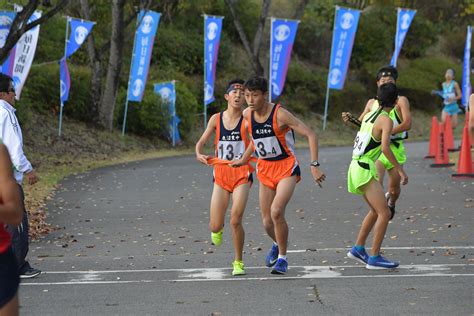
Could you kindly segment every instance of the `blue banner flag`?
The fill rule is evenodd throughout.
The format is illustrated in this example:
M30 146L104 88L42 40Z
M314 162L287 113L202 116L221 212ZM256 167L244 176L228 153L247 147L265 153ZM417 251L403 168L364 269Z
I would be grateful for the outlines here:
M214 93L214 85L216 73L216 67L221 33L222 27L222 23L223 17L205 16L204 49L204 105L206 106L215 100Z
M151 57L155 37L159 23L161 14L153 11L146 11L142 10L139 15L138 19L139 23L138 27L135 33L135 40L128 86L127 100L137 102L141 102L144 93Z
M70 25L70 35L67 41L66 46L65 57L68 58L77 51L84 42L94 26L95 22L80 20L82 19L76 19L68 17L68 22Z
M0 11L0 49L5 45L10 29L12 23L16 15L16 12L8 11ZM7 58L1 66L1 72L10 76L12 76L13 72L13 57L15 54L16 45L10 52Z
M286 78L288 67L290 62L291 54L298 26L299 21L295 20L276 19L272 17L271 24L270 62L270 72L269 89L271 93L270 96L270 100L276 100L281 94L283 90Z
M348 68L353 45L359 21L360 11L347 8L337 7L335 16L333 36L331 52L330 64L328 76L328 88L340 90L343 89L344 84Z
M472 32L472 26L467 26L467 33L465 46L464 57L463 68L462 91L462 103L467 109L469 101L469 98L472 91L472 87L470 81L470 54L471 50Z
M169 126L169 130L171 140L172 138L173 147L177 143L181 142L178 126L180 120L176 113L176 106L175 108L176 98L175 81L166 82L162 83L154 84L154 92L160 95L162 99L163 103L165 103L168 107L170 117Z
M410 26L413 19L416 13L416 10L403 9L399 8L398 9L397 22L397 26L395 40L395 49L391 61L392 66L396 67L399 54L405 38Z
M67 101L69 96L70 84L70 76L66 60L66 58L62 58L60 61L60 96L61 106L63 106L65 101Z

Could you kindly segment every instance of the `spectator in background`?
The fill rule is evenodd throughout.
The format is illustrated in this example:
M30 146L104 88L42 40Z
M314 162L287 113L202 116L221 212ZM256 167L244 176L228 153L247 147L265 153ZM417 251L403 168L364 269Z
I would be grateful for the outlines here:
M29 247L29 238L28 234L29 228L28 217L27 212L24 206L24 195L22 185L24 175L27 181L30 185L35 184L38 180L37 174L23 152L23 141L21 129L15 113L15 91L11 77L0 73L0 137L7 148L11 159L14 176L17 182L22 202L23 210L23 218L22 222L18 227L14 226L6 227L12 236L12 248L18 264L18 271L21 278L31 278L41 274L40 270L32 268L26 258Z

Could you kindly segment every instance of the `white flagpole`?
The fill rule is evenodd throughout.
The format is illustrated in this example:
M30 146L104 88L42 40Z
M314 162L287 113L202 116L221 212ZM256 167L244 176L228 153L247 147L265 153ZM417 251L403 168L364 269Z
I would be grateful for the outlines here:
M332 63L331 59L334 47L333 48L334 42L335 28L336 24L337 14L340 6L336 6L333 29L333 34L331 50L330 58L330 62L328 74L327 83L327 87L325 103L324 119L323 124L323 132L326 128L327 124L328 108L329 94L330 90L329 86L330 74Z
M130 67L130 70L128 84L126 98L124 113L123 123L122 128L122 137L125 135L126 123L128 108L128 102L129 102L128 98L131 80L131 72L135 55L135 48L136 32L135 32L133 45L133 49ZM140 21L139 22L137 18L136 27L137 28L138 28ZM145 15L143 13L142 20Z
M58 136L61 137L62 121L63 108L64 104L61 100L60 108L59 123L58 132ZM70 17L67 17L66 22L66 31L65 42L64 57L66 54L67 45L68 39L68 35L69 27ZM61 93L61 79L60 82L60 99L62 98Z
M274 17L271 18L270 35L270 48L269 67L268 71L269 75L269 79L268 84L269 85L268 90L268 102L271 103L272 97L272 55L273 33L273 23L275 19Z

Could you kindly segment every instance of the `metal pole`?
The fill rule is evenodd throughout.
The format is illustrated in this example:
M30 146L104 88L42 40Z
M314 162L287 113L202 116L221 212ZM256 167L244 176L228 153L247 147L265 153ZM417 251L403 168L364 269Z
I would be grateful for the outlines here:
M323 130L327 129L326 128L327 122L327 117L328 105L330 89L329 88L329 81L328 79L327 88L325 102L324 120L323 125Z
M61 137L62 121L63 106L64 106L63 102L61 102L60 108L59 125L58 132L58 136Z
M61 100L60 108L59 125L58 130L58 134L59 138L61 136L62 122L62 116L64 103ZM66 30L65 43L64 56L66 56L67 44L68 40L69 24L70 18L68 17L66 17ZM61 98L61 79L60 81L60 100ZM65 62L67 62L66 59Z
M268 92L268 99L269 103L271 103L272 97L272 54L273 34L273 23L274 19L272 16L271 20L270 31L270 47L269 66L268 72L269 74L269 80L268 85L269 83Z
M335 12L333 24L333 30L332 41L330 58L330 62L328 74L327 83L327 89L326 93L325 108L323 126L323 130L325 130L326 129L328 112L329 90L330 77L332 66L332 56L334 48L335 41L334 36L335 29L337 17L337 14L340 7L336 5L335 8Z
M125 134L126 123L128 108L128 94L127 92L127 97L125 105L124 116L122 130L122 136L126 135Z

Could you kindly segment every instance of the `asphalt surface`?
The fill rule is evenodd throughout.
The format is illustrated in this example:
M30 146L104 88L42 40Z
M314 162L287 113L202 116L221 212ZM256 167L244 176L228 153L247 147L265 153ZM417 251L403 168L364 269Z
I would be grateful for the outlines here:
M322 189L313 183L309 171L309 151L300 149L297 155L302 166L303 176L287 209L290 234L288 259L291 268L285 276L274 276L264 265L264 256L272 244L262 228L258 206L258 182L253 186L244 218L246 235L244 260L247 276L231 277L233 254L230 230L226 226L223 245L217 248L211 245L208 227L212 169L200 164L192 157L167 158L133 163L95 170L65 179L56 195L48 204L49 220L58 230L30 246L30 262L45 273L33 279L24 280L20 288L21 313L27 315L240 315L290 314L295 315L331 315L335 314L368 315L387 314L474 315L474 179L451 179L452 170L429 168L430 161L423 159L428 147L427 143L411 143L406 145L409 159L405 168L411 181L403 190L396 215L389 227L384 245L385 255L401 262L400 268L389 271L372 271L346 257L347 248L353 244L360 224L366 213L366 206L361 197L348 194L346 187L346 173L351 154L351 148L320 148L320 162L328 178Z

